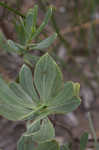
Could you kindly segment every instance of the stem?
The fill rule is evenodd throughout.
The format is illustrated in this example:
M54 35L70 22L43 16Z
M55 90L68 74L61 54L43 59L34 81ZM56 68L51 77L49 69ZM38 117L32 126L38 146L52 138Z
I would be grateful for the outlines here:
M97 139L96 133L94 128L91 116L90 112L88 112L88 117L90 128L92 132L94 140L95 140L95 146L96 148L98 144Z
M23 14L16 10L10 7L6 4L4 2L0 2L0 6L1 6L8 9L10 11L11 11L17 15L23 17L21 18L25 18L25 16Z
M57 25L57 23L56 23L54 14L53 13L51 20L52 20L52 24L54 29L58 35L59 38L62 43L64 44L65 48L66 48L70 49L70 45L64 38L61 34L60 31L59 27Z
M44 108L44 105L40 105L42 106L37 107L35 110L30 112L29 114L25 115L25 117L24 118L20 118L20 120L23 120L25 118L31 117L32 115L38 112Z
M64 45L64 46L67 50L68 56L71 56L71 47L68 41L66 40L65 39L61 34L60 31L59 27L57 25L54 14L52 14L51 20L53 29L54 29L57 34L59 39ZM43 3L42 0L38 0L38 2L40 6L40 7L43 11L45 13L46 12L46 8ZM49 4L48 3L48 5L49 5Z

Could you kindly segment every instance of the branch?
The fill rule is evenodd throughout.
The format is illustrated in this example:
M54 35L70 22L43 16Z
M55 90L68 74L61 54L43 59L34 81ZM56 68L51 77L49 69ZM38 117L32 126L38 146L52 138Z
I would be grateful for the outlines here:
M25 16L23 14L16 10L10 7L6 4L4 2L0 2L0 6L1 6L16 14L17 15L23 17L21 18L25 18Z
M90 28L92 24L95 25L99 24L99 19L97 19L91 22L88 22L84 24L82 24L78 26L73 27L69 27L61 31L61 34L64 35L72 32L76 32L80 30L82 28L86 29Z

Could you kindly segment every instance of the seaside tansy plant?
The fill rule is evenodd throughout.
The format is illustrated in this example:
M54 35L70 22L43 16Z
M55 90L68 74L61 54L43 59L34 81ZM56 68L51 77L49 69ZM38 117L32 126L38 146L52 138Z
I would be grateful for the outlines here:
M73 111L79 106L81 101L79 96L79 92L80 86L78 83L68 82L64 83L62 75L60 69L51 56L47 53L39 59L39 56L31 55L30 51L37 50L43 51L47 48L53 43L57 36L57 34L55 33L49 37L43 40L42 41L39 35L48 23L52 15L53 7L49 7L44 19L40 26L37 25L38 7L36 4L34 8L29 10L24 18L20 18L20 22L15 23L16 32L17 30L18 39L17 43L11 40L6 39L2 32L0 32L0 46L8 52L14 52L24 57L24 62L30 66L33 66L33 64L36 64L34 72L34 76L32 78L32 71L27 65L23 65L19 73L19 83L13 82L7 84L0 76L0 114L9 120L15 121L22 120L26 120L26 132L22 134L18 142L17 146L17 150L70 150L68 142L63 145L59 145L55 138L55 130L53 125L47 116L54 114L66 114ZM80 150L84 150L88 141L88 133L84 133L80 140ZM39 41L37 43L37 36ZM36 44L34 42L36 38Z
M77 83L70 82L64 83L63 80L62 74L60 70L60 69L51 56L47 53L39 59L35 67L34 74L34 80L32 77L32 72L28 66L24 65L22 67L19 73L19 82L20 83L12 82L7 85L4 80L0 77L0 114L9 120L17 121L20 120L27 120L27 128L26 132L22 135L19 141L17 146L18 150L58 150L60 149L58 143L54 140L55 134L54 128L51 122L48 118L48 115L55 114L61 114L59 113L65 114L70 112L74 110L79 106L81 101L79 95L79 91L80 85ZM35 146L35 143L37 143L37 146Z
M8 86L2 78L0 78L0 115L2 115L6 118L10 120L16 121L19 120L27 120L31 119L35 121L40 120L47 116L51 114L58 114L62 113L65 114L70 112L74 110L80 105L79 90L79 84L77 83L70 82L64 83L63 80L62 74L59 68L55 62L49 54L47 53L39 59L38 63L36 65L34 72L34 79L33 81L32 74L32 73L28 66L24 65L22 67L19 74L19 83L13 82L11 82Z

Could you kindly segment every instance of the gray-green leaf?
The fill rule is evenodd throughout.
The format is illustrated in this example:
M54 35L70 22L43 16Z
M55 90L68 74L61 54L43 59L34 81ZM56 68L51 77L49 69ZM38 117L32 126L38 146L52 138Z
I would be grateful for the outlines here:
M60 150L70 150L69 145L67 144L63 144L65 145L60 146Z
M26 137L22 136L18 142L17 147L18 150L35 150L35 145L31 137Z
M48 142L40 144L39 144L37 148L34 149L36 150L59 150L59 146L57 142L54 140L49 142Z
M53 35L47 38L39 43L35 44L31 44L29 48L31 50L43 50L47 48L53 43L57 36L57 34L55 32Z
M61 72L54 60L47 54L44 54L46 55L42 56L36 65L36 66L34 74L34 82L38 91L39 92L41 101L46 102L49 100L54 96L56 96L62 87L63 85L63 80Z
M48 118L44 118L46 119L43 119L42 124L40 125L38 120L38 122L33 124L33 125L28 128L28 131L23 135L28 136L32 136L32 139L37 142L40 143L50 141L54 138L55 134L55 132L52 124ZM39 128L38 132L36 127L36 132L34 132L34 130L37 124L38 128L39 126ZM30 132L31 131L33 132Z
M12 52L14 52L20 55L21 54L25 52L24 48L25 47L20 44L16 43L11 40L7 40L7 43L10 48L11 48Z
M33 109L34 107L35 109L35 104L30 96L24 91L20 85L21 84L14 83L16 82L11 82L10 85L10 87L12 90L16 95L17 96L21 99L23 100L23 106L25 106Z
M53 8L51 7L49 7L49 8L42 23L40 26L32 36L32 39L36 38L38 36L48 23L52 15Z
M49 105L48 109L49 111L53 111L55 113L68 113L74 110L79 106L81 101L78 95L77 91L77 89L79 93L78 87L79 89L79 85L78 83L68 82L64 84L64 88L58 93L58 95L50 100L49 101Z
M27 33L27 41L29 37L30 39L31 37L31 36L36 30L37 17L38 11L38 6L36 5L35 4L34 8L29 10L26 17L25 24L25 29Z
M20 83L25 92L30 96L31 96L32 100L36 103L39 103L39 98L35 90L33 83L32 73L28 66L24 65L23 65L19 74Z

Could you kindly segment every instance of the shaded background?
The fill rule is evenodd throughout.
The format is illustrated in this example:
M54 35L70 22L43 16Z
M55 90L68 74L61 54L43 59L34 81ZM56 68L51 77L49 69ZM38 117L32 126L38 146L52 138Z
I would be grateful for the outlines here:
M55 42L50 48L45 50L45 52L50 52L50 54L53 54L54 58L60 66L62 71L64 74L64 81L72 80L78 82L80 82L81 86L81 90L80 95L82 99L82 103L80 107L74 112L66 115L56 115L52 117L53 122L55 126L56 132L56 136L57 140L61 143L65 143L71 139L74 146L72 150L78 150L79 140L80 137L84 131L88 131L91 139L92 139L87 116L87 112L90 111L92 115L93 120L96 131L97 137L99 137L99 91L99 46L99 8L98 4L99 4L98 0L64 0L13 0L0 0L4 2L13 8L14 8L24 14L28 11L28 9L33 7L35 3L39 5L39 10L38 25L41 23L48 6L53 5L56 9L51 19L49 24L48 24L43 32L40 37L42 39L46 36L50 35L54 32L57 32L58 36ZM0 148L4 150L16 150L16 143L19 138L21 133L25 131L25 127L24 122L16 122L14 123L5 119L0 116ZM10 81L16 79L18 75L18 71L19 71L23 63L23 59L14 53L6 53L0 46L0 74L2 74L5 80ZM16 35L14 26L13 21L18 18L15 14L0 6L0 31L3 32L7 39L11 39L15 41L18 40ZM91 147L93 150L93 140L89 140L88 147ZM44 54L43 52L33 52L33 54L40 56Z

